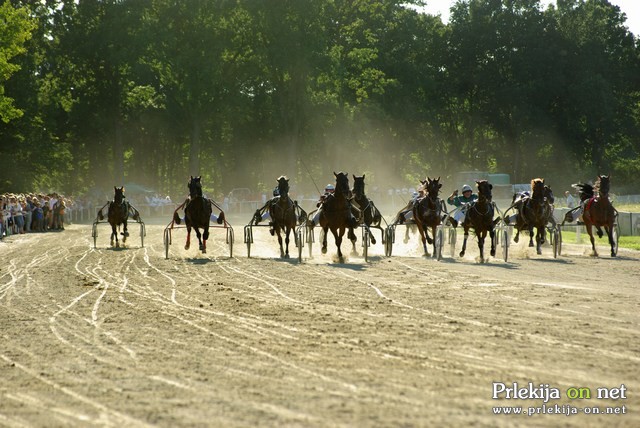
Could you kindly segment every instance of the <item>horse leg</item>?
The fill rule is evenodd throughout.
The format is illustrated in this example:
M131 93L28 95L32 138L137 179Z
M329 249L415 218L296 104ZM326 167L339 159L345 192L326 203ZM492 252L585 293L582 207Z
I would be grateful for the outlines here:
M436 232L437 226L432 226L431 230L432 232L433 237L432 241L433 247L433 253L434 257L437 253L436 246L436 236L437 230Z
M541 248L544 241L544 236L543 238L544 230L544 225L543 227L539 227L537 228L536 241L536 251L538 255L542 255L542 250Z
M112 232L110 240L110 244L113 248L114 244L114 239L115 237L116 248L120 247L119 246L117 233L116 226L115 224L113 225L112 226Z
M344 258L342 253L341 250L341 244L345 230L345 227L340 227L338 231L337 227L336 229L332 229L332 232L334 235L338 253L339 262L342 263L344 262Z
M203 233L202 252L205 253L206 253L206 243L208 239L209 235L209 228L208 223L204 228Z
M605 228L611 248L611 257L616 257L615 244L613 237L613 226L611 225L609 226L605 226Z
M425 257L429 257L430 255L427 248L427 231L425 226L424 228L422 224L420 221L416 221L416 224L418 228L418 230L420 234L423 245L424 255Z
M283 246L283 240L281 234L281 229L279 225L274 225L274 231L277 235L279 245L280 253L280 257L283 258L285 257L285 254Z
M491 244L490 256L495 257L496 249L496 235L494 230L493 229L489 230Z
M535 234L533 225L530 227L529 228L529 232L530 238L529 247L534 247L533 240Z
M481 232L481 233L477 235L478 241L478 246L480 254L480 260L483 264L485 260L483 251L484 243L486 236L487 233L486 230Z
M189 224L187 227L187 235L185 247L185 250L189 250L190 246L191 227Z
M328 226L326 226L322 228L323 232L322 246L321 251L322 254L326 254L327 252L327 242Z
M587 231L588 234L590 238L591 246L592 244L593 255L597 257L598 255L595 245L595 240L593 234L592 228L592 224L588 223L586 224L585 224Z
M409 228L411 227L410 225L406 225L405 230L405 236L402 243L407 244L409 240Z
M127 237L129 236L129 234L127 230L127 220L125 220L124 223L123 234L122 232L123 238L123 246L125 245Z
M285 253L285 258L289 258L289 251L288 249L290 241L290 235L292 228L290 227L286 227L286 233L285 242L286 246Z
M462 248L461 252L459 254L460 257L463 257L465 255L466 249L467 241L469 234L469 228L465 226L464 229L464 236Z
M205 250L204 250L202 242L202 235L198 227L194 227L195 232L198 239L199 245L199 250L205 252L207 251Z
M595 229L596 227L598 237L601 238L603 237L603 232L600 226L595 226Z
M349 226L347 236L350 241L352 245L351 255L353 256L357 256L358 255L356 247L357 238L353 228Z

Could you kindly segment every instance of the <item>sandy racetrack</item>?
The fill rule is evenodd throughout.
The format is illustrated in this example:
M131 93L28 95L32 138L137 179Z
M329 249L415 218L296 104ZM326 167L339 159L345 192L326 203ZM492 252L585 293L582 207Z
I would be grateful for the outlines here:
M148 226L144 249L133 232L127 249L108 249L108 229L100 229L97 251L93 249L90 226L72 225L65 232L14 236L0 243L0 425L15 426L441 426L588 425L640 426L640 253L621 250L619 259L610 259L603 240L598 243L602 258L589 257L583 247L567 247L562 258L554 259L548 246L541 257L523 246L513 247L509 264L497 259L478 264L476 241L471 241L465 259L447 257L441 262L418 257L416 237L405 246L400 242L392 258L383 257L382 245L371 248L371 262L352 256L343 265L319 254L303 263L277 258L277 242L264 230L256 233L251 260L246 257L241 227L237 227L233 260L218 233L212 233L207 255L183 249L185 233L176 231L169 259L165 261L161 226ZM542 407L543 400L491 400L493 381L559 388L563 399L551 399L546 406L623 408L626 415L494 415L495 406ZM617 388L625 384L627 399L607 400L594 398L597 387ZM570 387L587 387L594 393L590 400L568 400L565 393Z

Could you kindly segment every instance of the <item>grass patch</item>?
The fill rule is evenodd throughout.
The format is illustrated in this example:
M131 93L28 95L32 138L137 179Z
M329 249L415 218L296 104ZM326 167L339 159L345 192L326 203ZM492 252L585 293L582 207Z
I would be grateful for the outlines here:
M640 251L640 236L620 236L618 244L620 248L626 248ZM576 244L576 232L572 231L566 231L562 230L562 242L569 244ZM596 239L596 246L608 245L608 241L606 233L603 236L603 238L598 238L594 231L594 236ZM581 231L581 244L585 245L589 245L589 237L586 231Z

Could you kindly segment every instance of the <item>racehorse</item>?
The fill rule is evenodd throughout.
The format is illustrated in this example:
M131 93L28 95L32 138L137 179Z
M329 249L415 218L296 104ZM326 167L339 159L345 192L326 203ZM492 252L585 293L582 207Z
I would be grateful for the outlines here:
M123 224L123 232L120 232L123 236L122 242L124 247L126 239L129 235L127 228L127 223L129 212L129 204L124 199L124 195L125 187L114 187L114 199L109 203L108 214L108 221L112 228L112 233L110 239L110 245L113 246L115 241L115 247L119 248L118 234L119 226Z
M513 240L517 243L519 239L519 234L521 230L528 230L530 237L529 247L533 247L534 228L537 229L536 234L536 250L537 254L542 254L541 247L546 238L546 227L549 222L555 222L553 218L553 207L552 209L553 197L550 187L544 184L544 179L539 178L531 179L531 194L517 201L514 205L517 209L516 226L515 224L516 234Z
M473 228L478 240L478 245L480 252L480 260L484 263L484 254L483 250L484 242L488 231L491 241L491 248L490 252L491 256L495 256L495 235L494 228L495 224L494 219L494 207L492 201L492 185L486 180L476 180L478 191L478 200L470 204L466 212L466 216L462 223L464 230L464 240L460 257L464 256L470 228Z
M278 177L278 195L269 206L269 212L272 222L273 229L277 234L282 258L289 258L289 252L288 247L290 241L289 237L292 229L296 227L297 222L296 209L296 204L289 196L289 179L284 176ZM283 250L281 231L285 231L285 238L286 250Z
M426 181L421 181L422 186L426 192L426 196L418 200L413 208L413 217L422 238L423 247L425 256L430 256L427 247L427 242L434 245L434 254L436 254L435 239L436 230L437 226L441 224L442 220L443 203L438 196L441 188L440 177L432 180L428 176ZM430 227L433 238L429 236L428 229Z
M616 257L615 243L613 237L613 232L614 222L616 218L616 211L609 199L608 195L610 188L610 176L599 175L594 188L594 192L597 196L592 197L586 201L582 218L590 238L594 255L598 256L595 245L595 241L593 236L592 227L595 226L597 231L598 236L600 239L603 235L601 227L605 228L611 248L611 257Z
M187 228L187 237L185 246L185 250L190 249L190 242L191 228L194 228L199 242L199 249L206 254L206 244L209 234L209 227L212 211L212 206L210 201L203 197L201 181L201 176L195 177L191 176L188 186L190 194L185 204L186 205L184 209L185 215L184 221ZM174 219L175 223L180 224L181 220L176 210L174 213ZM199 229L203 229L202 236Z
M327 233L329 228L334 236L340 263L345 262L340 247L345 230L349 228L349 238L353 234L353 230L357 225L357 221L353 216L351 212L350 196L348 173L341 172L337 173L333 172L336 179L335 191L327 196L323 203L319 221L323 231L322 253L326 255L327 249Z
M358 220L358 224L367 226L367 233L369 234L372 244L376 245L376 240L370 228L372 227L380 230L382 239L384 243L384 230L381 226L382 218L381 214L374 204L365 194L365 173L361 176L357 176L353 175L354 183L352 192L353 198L351 202L352 206L351 211L353 216ZM352 254L356 254L356 237L353 233L350 239L353 247Z

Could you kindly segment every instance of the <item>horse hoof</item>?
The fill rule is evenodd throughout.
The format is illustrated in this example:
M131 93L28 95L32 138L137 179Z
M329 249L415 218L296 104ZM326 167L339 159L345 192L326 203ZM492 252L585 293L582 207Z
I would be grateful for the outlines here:
M321 252L322 254L326 254L327 253L327 249L326 247L322 247Z
M464 251L461 251L459 254L460 257L464 257L465 253Z
M206 252L206 248L204 248L203 250L202 248L202 253L205 254L206 254L207 250Z
M515 237L514 238L514 243L518 243L519 241L519 237L517 236Z
M120 246L118 242L116 242L115 248L119 248Z
M542 251L538 249L537 251L537 255L542 255Z
M376 245L376 240L373 238L371 238L371 241L372 245Z
M190 246L191 245L185 245L184 249L187 250L189 250Z
M490 253L491 256L494 257L495 257L496 252L495 250L491 250Z

